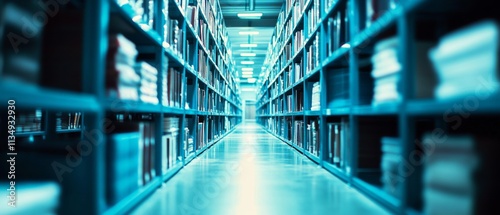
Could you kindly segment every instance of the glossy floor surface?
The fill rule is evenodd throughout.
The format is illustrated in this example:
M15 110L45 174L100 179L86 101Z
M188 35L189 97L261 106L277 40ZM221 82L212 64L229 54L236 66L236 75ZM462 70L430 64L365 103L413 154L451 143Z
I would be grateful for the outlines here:
M388 214L388 212L311 161L280 140L265 132L258 124L247 123L239 126L235 131L213 146L186 166L177 174L134 210L132 214L210 215L303 215L344 214L348 215L361 214Z

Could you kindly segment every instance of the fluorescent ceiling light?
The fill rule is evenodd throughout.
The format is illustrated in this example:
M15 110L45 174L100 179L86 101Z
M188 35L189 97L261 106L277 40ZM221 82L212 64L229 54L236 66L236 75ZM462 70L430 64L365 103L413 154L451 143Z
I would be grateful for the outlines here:
M242 77L245 78L252 78L253 76L253 74L243 74Z
M254 57L257 55L254 53L241 53L240 56L245 57Z
M240 47L245 48L253 48L257 47L257 44L253 43L250 43L246 44L240 44Z
M257 35L260 33L257 31L240 31L239 34L242 35Z
M253 65L254 63L254 61L241 61L241 64L246 65Z
M248 83L255 83L256 81L256 79L254 78L248 78L247 81L248 79Z
M253 71L253 68L243 68L240 70L245 71Z
M251 71L243 71L242 74L245 75L250 75L254 73Z
M245 12L241 13L238 13L237 16L242 19L259 19L261 18L263 14L259 12Z

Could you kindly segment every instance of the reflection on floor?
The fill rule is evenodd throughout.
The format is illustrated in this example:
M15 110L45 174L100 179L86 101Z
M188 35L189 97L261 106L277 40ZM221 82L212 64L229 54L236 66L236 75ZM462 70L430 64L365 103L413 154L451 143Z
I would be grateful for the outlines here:
M388 214L388 212L311 161L281 141L267 133L258 125L254 123L247 123L241 125L232 133L190 163L143 203L134 210L132 214L213 215L297 215L350 214Z

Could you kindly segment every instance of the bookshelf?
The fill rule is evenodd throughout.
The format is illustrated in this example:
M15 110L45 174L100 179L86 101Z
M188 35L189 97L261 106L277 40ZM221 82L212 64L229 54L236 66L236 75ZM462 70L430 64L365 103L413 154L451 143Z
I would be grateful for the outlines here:
M40 187L56 185L53 202L59 214L125 214L141 202L192 160L233 131L241 121L241 103L239 86L234 77L234 62L228 52L229 42L220 6L218 1L159 0L141 1L92 0L86 1L71 0L67 1L49 1L47 10L41 11L37 1L3 1L0 5L0 33L3 37L0 49L0 97L1 101L15 100L17 115L26 119L18 124L16 148L18 162L16 168L25 170L16 177L41 183ZM35 23L37 34L30 35L30 43L20 43L17 52L11 48L6 33L11 32L23 36L23 25L15 18L42 11L48 18L46 23ZM7 114L7 104L0 109ZM2 147L1 152L7 152L7 148ZM6 123L0 127L7 130Z
M491 158L488 152L495 151L496 147L490 143L499 139L495 128L488 127L499 122L498 86L497 49L499 17L489 1L472 2L467 0L453 1L406 0L402 1L339 0L335 1L290 0L282 7L266 58L266 70L257 87L257 120L266 130L342 180L351 185L396 214L419 214L452 213L459 210L474 214L487 210L498 211L498 206L484 199L495 198L499 185L489 180L500 176L489 166L499 161ZM456 174L457 180L469 180L455 187L439 172L451 168L449 174ZM462 162L480 159L482 165L474 166ZM450 67L467 77L460 79L452 74ZM491 35L480 39L471 39L475 35ZM458 198L462 198L460 209L456 209ZM430 147L435 147L437 154L429 153ZM465 150L449 154L444 150ZM445 46L455 51L445 52ZM433 133L438 143L430 138ZM450 162L442 167L440 162ZM466 40L472 43L462 46ZM491 65L488 70L483 65ZM482 52L477 47L483 47Z

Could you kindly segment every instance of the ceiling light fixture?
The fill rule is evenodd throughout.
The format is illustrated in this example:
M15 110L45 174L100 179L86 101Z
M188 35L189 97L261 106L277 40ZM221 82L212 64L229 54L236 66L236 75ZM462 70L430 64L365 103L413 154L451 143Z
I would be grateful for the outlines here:
M253 71L253 68L243 68L240 70L245 71Z
M248 83L255 83L256 81L256 79L254 78L249 78L247 79Z
M243 48L253 48L257 47L257 44L253 43L249 43L245 44L240 44L240 47Z
M254 63L254 61L241 61L241 64L246 65L253 65Z
M245 71L241 73L244 75L251 75L254 73L251 71Z
M254 57L257 55L254 53L241 53L240 56L245 57Z
M238 13L237 16L241 19L261 19L261 18L263 14L259 12L246 12L242 13Z

